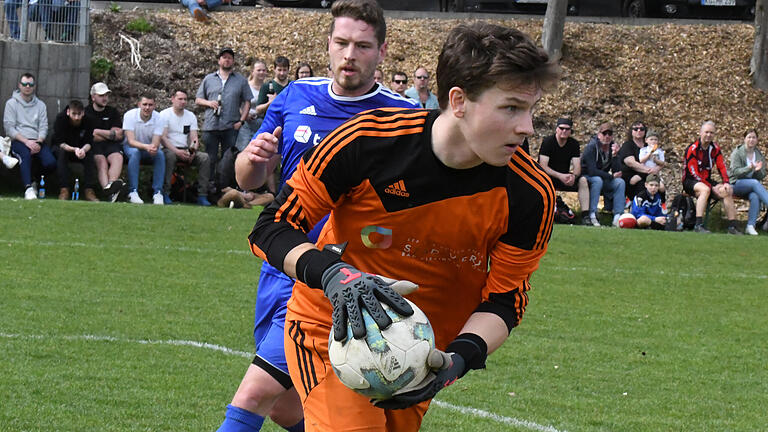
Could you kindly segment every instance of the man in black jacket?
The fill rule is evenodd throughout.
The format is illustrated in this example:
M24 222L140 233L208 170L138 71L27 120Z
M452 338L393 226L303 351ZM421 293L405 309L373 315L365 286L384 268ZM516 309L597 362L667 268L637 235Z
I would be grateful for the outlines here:
M95 165L92 150L91 137L87 134L83 119L84 115L84 106L79 100L72 100L56 117L54 124L54 130L51 144L53 148L58 148L57 161L57 171L60 188L59 199L64 200L69 199L70 191L68 187L71 183L69 165L70 161L82 163L84 174L84 198L89 201L99 201L93 189L96 183L95 174Z

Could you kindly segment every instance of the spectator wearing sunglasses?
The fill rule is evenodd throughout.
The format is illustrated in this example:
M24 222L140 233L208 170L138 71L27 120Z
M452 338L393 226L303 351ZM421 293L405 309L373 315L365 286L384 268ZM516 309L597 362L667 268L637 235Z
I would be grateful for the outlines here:
M572 137L573 123L570 118L561 118L557 120L555 134L542 139L538 161L542 167L552 180L555 190L577 192L581 210L582 221L587 225L591 225L588 215L589 199L589 190L586 178L581 176L580 143Z
M390 88L399 95L408 98L405 93L407 86L408 80L407 76L405 72L398 71L398 72L393 73Z
M594 226L601 226L596 216L600 195L604 195L604 209L609 209L613 215L613 226L618 226L618 220L624 209L625 183L620 170L620 164L616 154L616 148L613 138L613 129L611 123L606 122L599 126L596 135L592 137L586 146L581 161L583 174L589 185L589 223Z
M640 161L639 151L647 144L645 142L647 127L643 121L636 121L631 126L628 132L628 137L621 147L618 155L621 162L621 172L626 184L627 188L626 192L627 198L631 201L637 193L645 190L644 181L648 174L658 174L661 169L661 166L653 167L647 166Z
M430 75L424 67L418 67L415 72L415 78L414 85L405 91L405 95L419 103L420 107L427 109L439 109L439 106L437 98L434 94L429 91L429 81Z
M17 87L12 96L6 103L3 118L3 123L6 134L11 138L11 152L19 161L20 176L25 188L24 198L29 200L37 198L37 193L32 180L32 166L34 158L39 160L44 174L55 170L57 162L50 148L44 144L48 130L48 122L46 104L35 96L36 78L30 73L23 73L19 79Z

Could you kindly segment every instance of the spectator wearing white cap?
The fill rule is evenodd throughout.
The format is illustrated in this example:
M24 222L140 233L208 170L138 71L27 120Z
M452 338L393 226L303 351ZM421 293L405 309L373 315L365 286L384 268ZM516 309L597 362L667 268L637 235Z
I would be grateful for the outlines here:
M94 158L97 169L97 177L102 188L112 203L116 201L123 184L120 179L123 163L122 143L124 136L122 125L122 117L116 108L108 106L110 90L104 82L97 82L90 89L91 103L85 108L85 116L87 128L86 135L92 139Z

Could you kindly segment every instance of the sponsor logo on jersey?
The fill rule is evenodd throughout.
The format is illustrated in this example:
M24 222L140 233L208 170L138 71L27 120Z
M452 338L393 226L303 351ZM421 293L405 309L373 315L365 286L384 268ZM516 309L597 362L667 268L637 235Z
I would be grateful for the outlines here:
M300 114L311 115L316 116L317 114L314 105L311 105L303 109L298 113Z
M307 143L312 135L312 131L310 127L306 125L302 125L297 128L294 133L294 139L299 142L303 143Z
M407 192L403 179L399 181L394 183L385 188L384 192L388 194L406 198L411 195Z
M361 238L364 245L369 248L374 249L388 249L392 244L392 230L385 228L371 225L364 227L361 231Z

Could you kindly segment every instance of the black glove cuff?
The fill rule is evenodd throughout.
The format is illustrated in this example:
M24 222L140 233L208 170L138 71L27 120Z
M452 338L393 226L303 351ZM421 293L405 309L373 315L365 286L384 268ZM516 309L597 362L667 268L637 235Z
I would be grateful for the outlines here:
M296 271L297 279L306 284L311 288L322 289L322 277L325 271L333 265L341 261L341 255L346 244L342 245L328 245L321 251L316 249L312 249L306 252L299 257L296 264Z
M471 333L463 333L456 337L447 347L445 351L449 353L453 352L461 356L465 361L465 368L459 376L461 378L467 371L475 369L484 369L487 356L487 343L478 335Z

